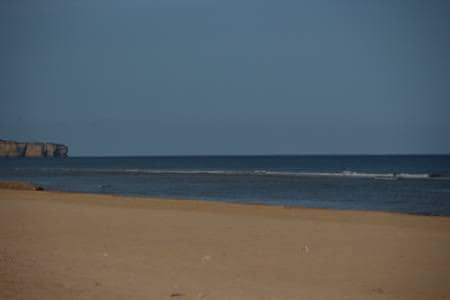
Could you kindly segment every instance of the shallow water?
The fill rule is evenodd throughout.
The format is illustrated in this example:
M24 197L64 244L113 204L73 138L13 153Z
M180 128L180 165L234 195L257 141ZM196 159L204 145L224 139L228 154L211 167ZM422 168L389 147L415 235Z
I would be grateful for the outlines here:
M28 158L0 159L0 180L25 180L41 185L51 190L73 191L127 195L189 198L235 202L275 204L289 206L319 207L343 209L375 210L437 215L450 215L450 156L187 156L183 157L130 157L39 159Z

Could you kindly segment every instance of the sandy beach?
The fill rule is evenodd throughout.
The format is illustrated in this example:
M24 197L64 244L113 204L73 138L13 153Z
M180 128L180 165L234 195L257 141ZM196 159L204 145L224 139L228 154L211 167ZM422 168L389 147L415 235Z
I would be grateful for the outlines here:
M445 299L450 299L450 218L407 215L375 212L341 211L228 204L197 201L157 199L40 191L23 191L0 189L0 299Z

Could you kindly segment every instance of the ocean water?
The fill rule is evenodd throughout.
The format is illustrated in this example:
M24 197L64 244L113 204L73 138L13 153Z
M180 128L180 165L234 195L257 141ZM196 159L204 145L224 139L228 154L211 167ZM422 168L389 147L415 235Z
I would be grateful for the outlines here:
M107 157L103 158L75 157L64 159L38 159L28 158L0 159L0 180L13 180L28 181L41 185L50 190L70 191L140 196L151 196L247 203L259 203L275 205L364 210L388 211L432 215L450 215L450 155L445 155L437 156L190 156L168 157Z

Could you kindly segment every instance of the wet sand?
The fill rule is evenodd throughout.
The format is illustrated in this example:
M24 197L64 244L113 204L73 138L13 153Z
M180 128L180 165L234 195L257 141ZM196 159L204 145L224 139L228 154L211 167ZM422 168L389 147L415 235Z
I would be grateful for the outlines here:
M0 299L259 299L450 299L450 218L406 215L400 214L275 207L256 205L241 205L196 201L151 199L70 193L0 189Z

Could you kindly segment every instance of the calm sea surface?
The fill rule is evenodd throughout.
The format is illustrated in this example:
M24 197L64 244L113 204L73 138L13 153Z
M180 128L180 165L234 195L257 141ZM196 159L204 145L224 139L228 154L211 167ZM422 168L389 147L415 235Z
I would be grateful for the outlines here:
M0 180L15 180L28 181L41 185L50 190L70 191L127 195L204 199L214 201L273 204L278 205L365 210L375 210L450 216L450 156L445 156L194 156L172 157L139 157L34 159L30 158L0 159Z

